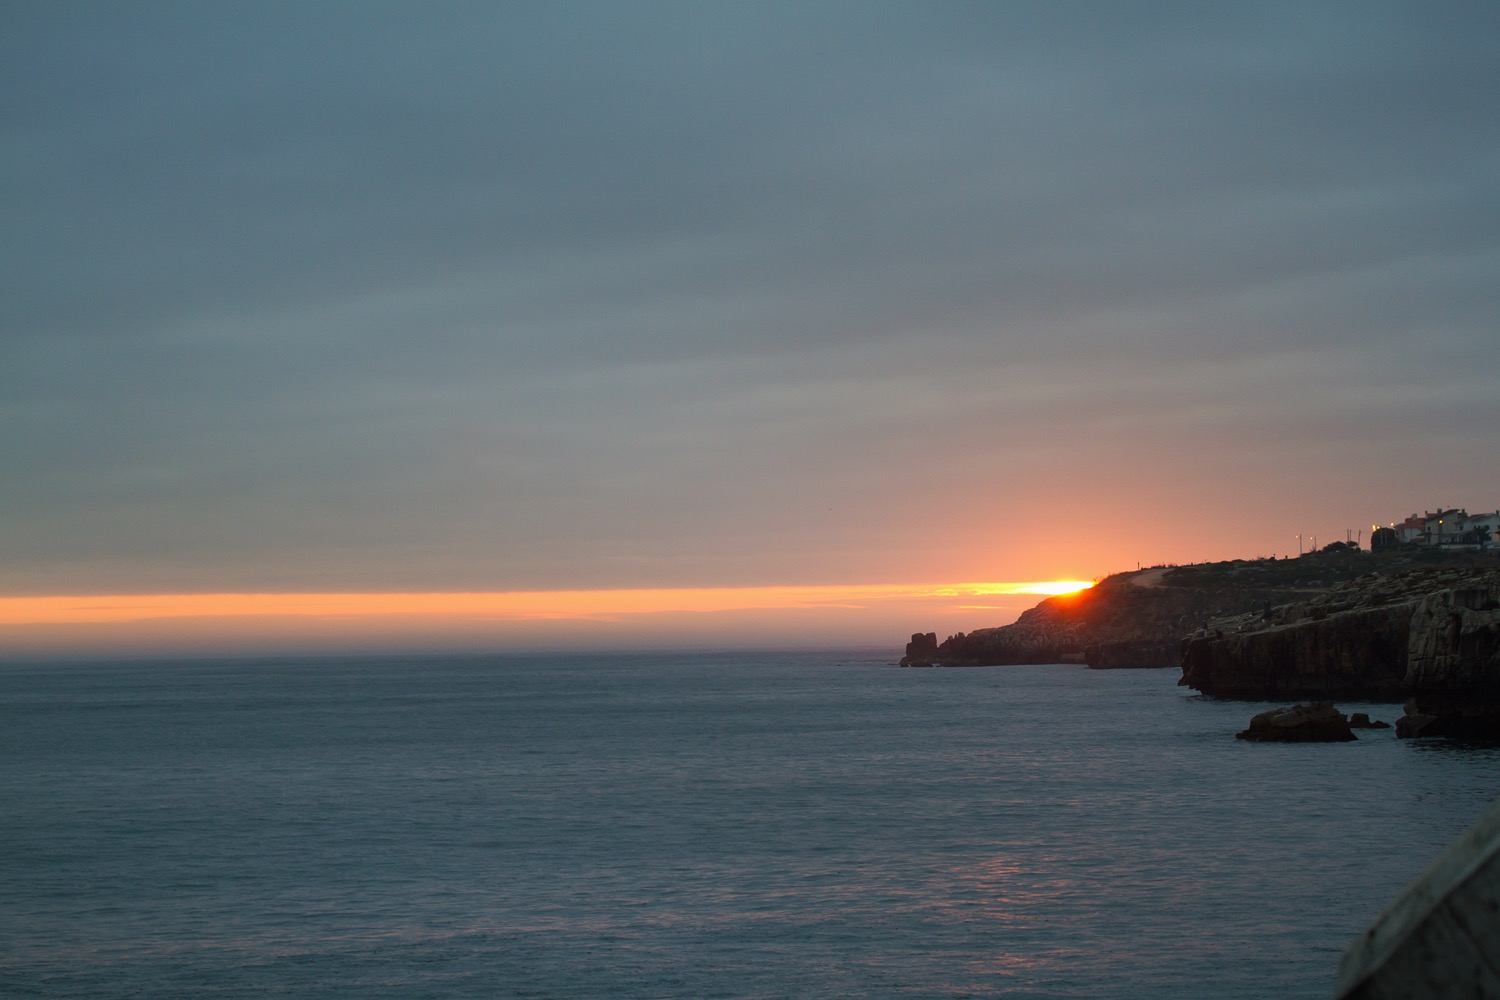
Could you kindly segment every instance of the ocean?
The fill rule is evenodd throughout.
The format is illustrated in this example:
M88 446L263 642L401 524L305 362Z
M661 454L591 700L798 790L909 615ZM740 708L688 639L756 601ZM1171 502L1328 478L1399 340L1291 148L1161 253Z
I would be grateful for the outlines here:
M1058 665L926 670L892 669L888 653L845 653L370 657L0 665L0 994L9 997L724 997L1329 998L1343 947L1500 793L1500 746L1398 740L1386 729L1347 744L1265 745L1232 738L1263 705L1206 701L1175 685L1177 671L1097 671ZM1392 722L1400 707L1340 704Z

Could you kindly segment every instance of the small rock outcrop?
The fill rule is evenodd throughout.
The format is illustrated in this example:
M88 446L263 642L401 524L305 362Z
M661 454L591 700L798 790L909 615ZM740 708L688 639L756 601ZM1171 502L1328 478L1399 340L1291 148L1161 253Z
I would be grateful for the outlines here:
M1346 742L1356 739L1345 716L1328 701L1309 704L1301 704L1260 713L1252 718L1247 729L1238 733L1235 738L1258 742Z
M899 664L904 667L929 667L933 666L938 654L938 641L935 633L912 633L911 641L907 644L905 654Z
M1402 739L1447 735L1438 715L1421 712L1414 698L1406 703L1403 716L1396 721L1396 736Z
M1371 720L1368 714L1363 712L1356 712L1350 714L1348 722L1351 729L1388 729L1392 728L1391 724L1380 720Z

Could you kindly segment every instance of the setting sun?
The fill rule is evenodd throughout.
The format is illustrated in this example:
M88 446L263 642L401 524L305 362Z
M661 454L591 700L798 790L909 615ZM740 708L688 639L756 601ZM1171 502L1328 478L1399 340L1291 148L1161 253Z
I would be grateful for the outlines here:
M1028 595L1059 596L1078 592L1093 587L1093 582L1078 580L1054 580L1048 581L1009 583L972 584L962 585L973 593L992 595L999 594L1015 595L1024 594Z
M1018 593L1023 593L1053 596L1058 596L1076 593L1094 587L1093 581L1067 580L1057 580L1027 585L1027 589L1013 592Z

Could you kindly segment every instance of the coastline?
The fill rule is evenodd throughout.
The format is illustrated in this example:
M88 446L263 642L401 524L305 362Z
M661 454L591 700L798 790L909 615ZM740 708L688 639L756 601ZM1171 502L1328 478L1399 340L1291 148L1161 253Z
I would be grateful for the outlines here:
M901 666L958 666L1082 662L1095 669L1178 667L1184 673L1179 683L1210 697L1243 701L1354 700L1407 704L1400 736L1441 735L1500 739L1500 555L1485 553L1400 550L1376 554L1341 545L1294 559L1239 560L1147 569L1110 575L1089 590L1041 601L1010 625L959 633L939 642L935 633L913 633Z

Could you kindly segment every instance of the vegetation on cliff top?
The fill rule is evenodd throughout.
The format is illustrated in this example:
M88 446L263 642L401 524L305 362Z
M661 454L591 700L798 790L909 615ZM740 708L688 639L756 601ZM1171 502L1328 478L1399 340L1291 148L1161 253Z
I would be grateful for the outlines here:
M1196 588L1240 586L1303 590L1321 590L1373 573L1385 575L1419 567L1451 567L1495 562L1497 554L1410 547L1371 552L1337 542L1297 558L1234 560L1169 567L1161 575L1161 586ZM1132 578L1138 573L1115 574L1108 579Z

